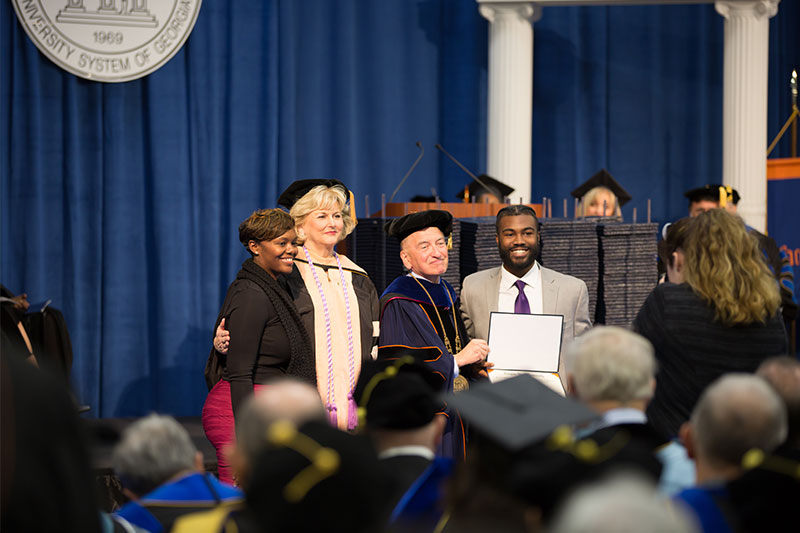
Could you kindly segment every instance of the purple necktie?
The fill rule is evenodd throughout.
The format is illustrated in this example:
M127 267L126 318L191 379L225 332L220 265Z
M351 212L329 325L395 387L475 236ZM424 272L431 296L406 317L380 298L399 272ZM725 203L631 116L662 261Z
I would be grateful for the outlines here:
M518 290L518 295L515 301L514 308L514 313L519 314L529 314L531 313L528 300L524 292L525 282L521 280L517 280L515 284Z

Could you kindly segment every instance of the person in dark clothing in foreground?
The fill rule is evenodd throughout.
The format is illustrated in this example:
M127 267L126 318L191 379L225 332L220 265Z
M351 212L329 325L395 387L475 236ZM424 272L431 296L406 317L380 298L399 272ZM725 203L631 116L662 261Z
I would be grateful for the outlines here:
M721 209L713 209L695 217L681 220L670 226L666 237L659 246L659 254L667 267L669 282L657 286L645 301L633 324L634 330L653 343L659 367L654 397L647 409L648 422L665 438L672 438L688 418L702 391L718 377L727 372L753 372L765 358L786 353L787 343L783 321L779 312L780 300L777 284L762 258L755 241L748 233L740 219Z

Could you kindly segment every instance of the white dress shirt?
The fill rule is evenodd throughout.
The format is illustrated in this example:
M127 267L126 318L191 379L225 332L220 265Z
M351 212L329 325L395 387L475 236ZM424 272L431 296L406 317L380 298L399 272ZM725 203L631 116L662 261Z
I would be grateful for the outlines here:
M521 278L518 278L506 270L504 266L501 267L501 278L498 302L498 311L513 313L519 292L515 284L520 279L525 283L524 293L528 300L531 314L543 314L543 296L541 276L541 269L536 261L529 271Z

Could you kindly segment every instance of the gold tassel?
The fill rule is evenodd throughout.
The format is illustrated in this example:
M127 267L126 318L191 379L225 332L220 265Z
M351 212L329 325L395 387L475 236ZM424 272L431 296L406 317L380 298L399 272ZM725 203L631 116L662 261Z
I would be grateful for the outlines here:
M354 195L352 191L349 191L350 212L351 220L352 218L354 224L357 224L358 220L357 221L355 206Z
M465 203L469 203L470 199L469 198L469 186L467 185L464 190L463 201Z
M723 186L719 186L719 207L721 208L725 208L727 204L727 195L725 189L727 189Z
M450 250L452 250L453 244L452 232L448 237L447 245L447 249Z

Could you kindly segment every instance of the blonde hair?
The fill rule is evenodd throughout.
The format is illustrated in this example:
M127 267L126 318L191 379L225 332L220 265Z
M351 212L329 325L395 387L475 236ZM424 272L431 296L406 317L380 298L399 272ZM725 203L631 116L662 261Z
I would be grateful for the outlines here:
M255 211L239 225L239 240L252 256L249 246L250 240L258 242L275 239L294 228L294 223L292 218L289 214L282 210L277 208L271 209L263 209Z
M307 216L314 211L321 210L338 210L341 212L344 225L339 241L343 240L352 232L356 225L347 208L347 197L342 187L337 186L329 187L324 185L320 185L313 188L296 202L291 208L289 213L294 220L295 227L299 228L304 223ZM305 236L298 231L298 242L302 244L305 240Z
M764 323L779 310L780 296L776 281L766 264L755 237L748 232L742 220L722 209L712 209L693 218L685 241L684 252L686 260L685 280L697 295L715 308L716 319L728 326L758 322Z
M596 198L601 192L607 192L614 200L614 216L621 216L621 210L618 199L612 190L604 186L596 186L588 191L581 199L578 209L577 216L587 216L586 213L587 208Z

